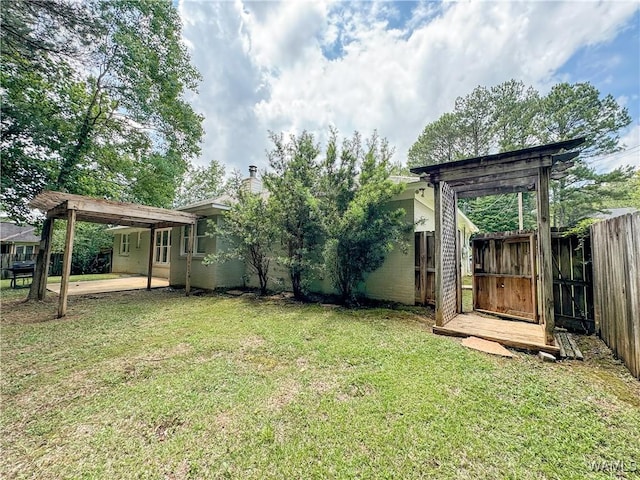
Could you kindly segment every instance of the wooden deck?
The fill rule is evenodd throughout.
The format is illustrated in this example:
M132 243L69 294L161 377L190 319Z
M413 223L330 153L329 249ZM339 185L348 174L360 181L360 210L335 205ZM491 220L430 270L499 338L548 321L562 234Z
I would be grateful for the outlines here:
M464 337L473 336L497 342L503 345L533 351L543 351L557 356L561 350L557 345L545 345L545 329L543 325L519 321L506 320L490 316L481 315L474 313L463 313L458 315L442 327L434 326L432 331L437 334Z
M147 276L133 276L114 279L90 281L73 282L69 282L68 295L82 295L87 294L111 292L146 289L147 283ZM153 277L151 287L156 288L169 287L169 281L164 278ZM47 285L47 289L58 294L60 293L61 283L51 283Z

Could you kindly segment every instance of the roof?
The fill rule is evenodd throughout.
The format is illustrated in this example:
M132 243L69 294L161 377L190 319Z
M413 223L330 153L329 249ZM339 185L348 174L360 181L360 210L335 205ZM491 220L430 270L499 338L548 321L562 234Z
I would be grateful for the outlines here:
M622 208L613 208L591 215L592 218L601 219L608 219L617 217L638 212L638 208L628 207Z
M148 228L160 228L184 225L192 225L196 223L198 216L190 213L131 203L119 202L60 192L43 191L30 202L30 206L47 213L47 218L66 219L69 211L74 210L76 214L76 220L95 223L110 224Z
M446 182L457 194L459 198L464 198L515 192L535 190L540 167L552 167L552 178L560 177L564 171L572 165L571 160L579 155L579 151L569 151L584 143L584 137L575 139L490 155L477 157L434 165L419 167L409 169L413 173L423 175L431 184Z
M7 243L40 243L40 237L34 234L35 227L29 225L21 226L8 222L2 222L0 225L0 241Z
M214 208L222 210L229 210L229 204L233 201L231 197L225 194L220 196L207 199L203 200L179 207L176 209L180 211L196 210L204 208Z

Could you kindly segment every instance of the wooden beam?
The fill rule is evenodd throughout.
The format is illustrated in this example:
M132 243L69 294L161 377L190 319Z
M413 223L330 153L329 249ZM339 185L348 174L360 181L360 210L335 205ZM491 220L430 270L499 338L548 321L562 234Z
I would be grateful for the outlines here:
M518 186L507 186L496 188L477 190L464 191L457 194L459 198L475 198L477 197L511 193L526 192L535 190L535 184L528 184L530 185Z
M444 164L440 165L449 167L430 174L431 181L444 181L446 182L495 174L499 175L506 172L522 171L535 173L535 169L552 165L551 157L547 157L523 158L512 161L500 163L488 163L480 160L466 165L455 165L455 162Z
M435 303L436 308L435 313L436 326L444 326L443 297L443 293L442 289L443 281L443 270L441 250L442 220L442 214L441 210L442 206L441 191L442 187L440 183L434 183L434 200L435 222Z
M149 249L148 261L147 284L147 290L151 290L152 276L153 268L153 264L155 245L155 228L151 227L149 231L150 231Z
M507 189L512 189L516 187L527 187L534 186L537 180L537 171L535 175L520 176L516 178L506 178L502 179L494 178L487 179L486 181L479 181L474 183L471 179L467 182L462 183L452 187L453 190L458 193L469 191L477 191L506 188Z
M56 218L63 219L67 218L68 202L65 201L57 206L47 211L46 214L47 218Z
M191 272L193 251L195 235L197 227L197 224L189 226L189 232L187 250L186 269L186 273L185 286L186 296L189 296L191 285Z
M539 271L541 293L540 297L542 318L545 326L546 343L553 346L555 325L554 312L553 280L552 253L549 196L550 167L544 167L539 169L537 192L538 236L538 253L540 272Z
M68 210L67 219L67 224L62 274L60 290L58 313L58 318L64 317L66 315L67 307L67 300L69 279L71 270L72 257L74 236L75 232L76 211L72 209Z
M462 178L458 180L451 180L447 182L454 190L459 191L458 188L464 186L470 187L474 185L487 184L490 186L496 181L513 180L518 180L523 178L523 173L521 170L515 171L504 171L499 173L487 174L483 170L479 170L473 178ZM532 178L531 182L535 182L537 179L537 170L535 169L526 177ZM483 188L487 188L487 185L483 185Z
M435 165L411 168L411 172L418 174L426 173L430 174L464 166L474 165L477 166L486 166L499 164L503 164L520 160L549 157L563 150L570 150L579 146L585 142L585 138L584 137L543 145L525 148L518 150L488 155Z
M169 226L193 224L198 216L187 212L165 209L130 203L117 202L61 192L45 191L36 196L30 203L31 207L47 212L49 217L64 218L66 209L77 209L77 221L84 220L96 223L112 223L124 225L149 227L158 223L163 222ZM66 207L61 206L66 203Z
M51 257L51 250L55 219L52 218L48 223L49 231L43 231L44 243L44 264L42 268L40 281L38 285L39 289L38 294L38 299L43 301L46 297L46 293L50 261Z

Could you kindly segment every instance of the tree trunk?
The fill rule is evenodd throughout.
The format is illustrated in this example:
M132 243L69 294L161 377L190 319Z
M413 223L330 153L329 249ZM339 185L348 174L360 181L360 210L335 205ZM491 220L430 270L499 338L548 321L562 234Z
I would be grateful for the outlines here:
M27 300L44 300L44 291L41 287L45 281L48 272L47 257L47 251L51 248L48 244L53 223L52 219L47 218L44 222L42 230L40 245L36 258L35 270Z

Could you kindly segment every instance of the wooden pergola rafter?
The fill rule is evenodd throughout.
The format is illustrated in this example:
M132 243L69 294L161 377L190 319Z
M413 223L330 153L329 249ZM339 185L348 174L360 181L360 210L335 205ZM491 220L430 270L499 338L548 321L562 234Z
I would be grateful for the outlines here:
M40 275L38 297L41 301L45 297L53 229L53 222L57 219L67 220L66 235L58 313L58 318L66 315L67 305L68 284L71 268L71 260L76 221L146 228L150 229L150 242L147 279L147 289L151 288L152 271L153 267L154 235L156 229L178 226L191 226L188 241L186 279L186 294L189 295L193 244L194 244L195 226L198 216L190 213L130 203L118 202L61 192L43 191L30 202L31 207L46 213L47 218L51 220L50 229L43 231L44 257L44 267L35 272Z
M579 151L570 151L585 143L584 137L571 140L441 164L412 168L411 172L419 175L433 186L435 194L436 278L436 326L441 327L462 311L459 254L460 245L454 239L453 254L445 243L443 233L457 237L457 216L448 214L448 210L457 208L457 199L530 191L537 191L538 255L540 270L541 305L540 318L544 324L547 344L553 344L554 318L553 280L549 199L549 186L551 178L561 177L572 164L572 160L578 156ZM458 266L448 265L457 258ZM455 289L455 299L446 296L453 294L451 289Z

